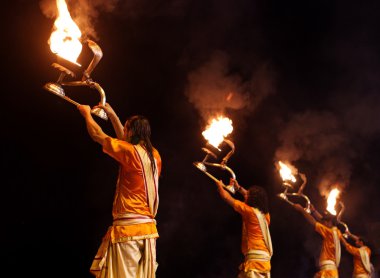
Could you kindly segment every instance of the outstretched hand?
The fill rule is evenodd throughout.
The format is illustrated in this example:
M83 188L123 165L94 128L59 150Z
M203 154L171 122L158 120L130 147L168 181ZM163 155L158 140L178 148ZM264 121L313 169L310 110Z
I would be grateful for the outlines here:
M230 178L229 186L230 185L231 185L237 188L239 187L239 185L236 179Z
M104 110L108 116L112 115L116 115L115 111L113 109L109 103L105 103L105 105L100 104L95 107L100 108Z
M86 116L90 115L91 111L91 109L89 105L81 105L81 104L77 106L77 108L80 112L83 117L88 117Z
M315 212L316 210L313 204L310 204L310 210L311 212Z

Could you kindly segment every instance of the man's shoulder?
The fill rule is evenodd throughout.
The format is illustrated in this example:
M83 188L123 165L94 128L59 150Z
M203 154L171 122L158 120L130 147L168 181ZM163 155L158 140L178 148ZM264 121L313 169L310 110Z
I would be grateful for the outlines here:
M116 146L123 149L128 150L132 150L134 149L132 144L128 142L127 141L112 137L107 137L105 141L105 144L108 144L113 146L116 147Z
M244 202L241 201L237 199L234 199L234 204L233 204L236 210L237 208L238 210L243 212L244 211L248 211L253 213L253 208L248 205Z
M159 151L155 148L153 148L153 154L156 156L160 157L160 155Z

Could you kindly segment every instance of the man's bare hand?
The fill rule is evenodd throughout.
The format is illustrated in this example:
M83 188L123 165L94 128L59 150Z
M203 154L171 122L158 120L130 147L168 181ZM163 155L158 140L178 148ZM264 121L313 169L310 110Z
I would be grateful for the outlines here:
M304 210L304 208L299 204L294 204L293 207L298 211L303 212Z
M86 116L90 115L91 111L91 109L89 105L78 105L77 107L80 112L81 113L83 117L88 117Z
M109 117L112 116L116 116L116 113L115 112L109 103L105 103L105 105L100 104L95 107L100 108L104 110Z

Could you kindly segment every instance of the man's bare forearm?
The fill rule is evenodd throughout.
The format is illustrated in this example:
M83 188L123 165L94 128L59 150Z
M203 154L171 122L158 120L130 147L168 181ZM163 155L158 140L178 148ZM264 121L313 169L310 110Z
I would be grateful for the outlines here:
M216 183L218 187L218 192L222 199L231 206L233 206L234 202L234 198L224 189L223 184L221 181Z
M102 130L101 128L92 117L91 115L87 115L89 116L85 117L87 130L91 138L96 142L102 145L106 137L108 137Z
M116 114L111 114L109 117L110 119L116 134L117 138L121 140L125 139L124 138L124 128L119 118Z
M306 212L304 208L300 205L298 204L294 204L293 207L302 214L305 218L311 225L315 226L316 222L317 222L313 216Z
M237 192L239 192L243 196L245 200L248 198L248 191L246 189L239 185L238 189L237 187Z

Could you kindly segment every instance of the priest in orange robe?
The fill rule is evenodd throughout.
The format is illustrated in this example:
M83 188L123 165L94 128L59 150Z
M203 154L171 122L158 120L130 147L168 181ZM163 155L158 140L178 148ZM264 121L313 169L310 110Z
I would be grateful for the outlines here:
M159 153L152 145L150 138L151 132L148 120L142 116L134 116L128 119L123 127L118 117L110 105L99 106L105 110L114 128L117 139L104 133L101 128L92 117L89 105L79 105L78 109L85 119L87 130L91 138L102 146L103 152L119 163L119 171L112 211L113 221L102 241L89 271L97 277L127 278L154 278L157 266L156 259L156 241L158 235L155 218L157 212L159 200L158 189L158 180L161 170L161 159Z
M240 265L240 272L238 278L270 278L271 263L270 263L273 252L271 237L269 229L270 219L268 208L268 204L266 191L261 186L253 186L246 190L234 180L232 180L236 191L241 193L244 197L244 202L243 202L232 197L224 188L225 186L222 181L217 182L218 191L222 199L241 215L242 219L242 242L241 249L245 258L244 262Z

